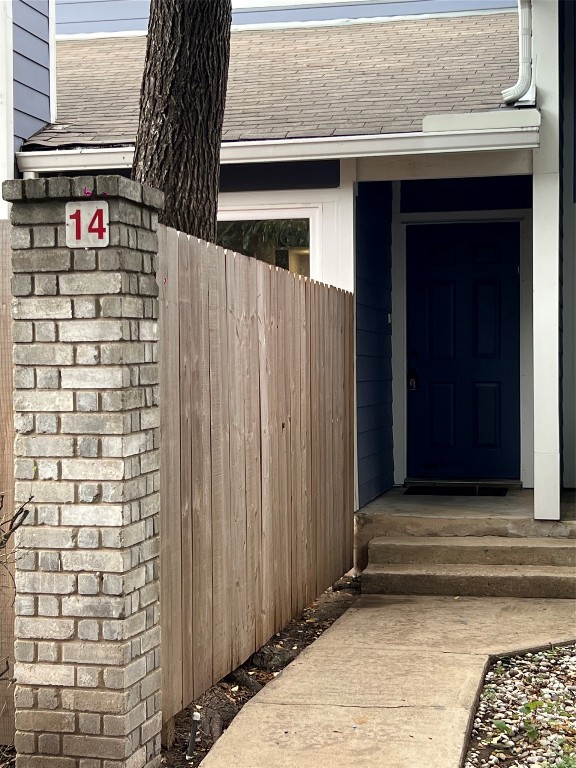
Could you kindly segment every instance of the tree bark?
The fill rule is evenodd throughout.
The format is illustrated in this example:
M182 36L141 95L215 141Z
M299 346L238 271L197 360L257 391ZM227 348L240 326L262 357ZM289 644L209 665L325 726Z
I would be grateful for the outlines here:
M206 240L215 241L216 227L220 149L229 61L231 14L231 0L152 0L151 4L145 65L140 102L140 120L136 142L132 175L135 180L163 191L165 195L165 208L160 220L164 224Z

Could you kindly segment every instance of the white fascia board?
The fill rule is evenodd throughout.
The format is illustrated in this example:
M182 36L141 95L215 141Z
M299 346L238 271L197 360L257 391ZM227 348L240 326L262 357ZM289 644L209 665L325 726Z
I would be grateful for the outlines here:
M471 130L508 129L525 128L539 128L541 124L541 115L538 109L525 108L521 109L511 108L506 108L492 111L465 113L448 113L427 115L422 119L422 132L451 132Z
M115 148L83 148L68 150L52 150L28 152L21 152L17 154L18 167L21 172L43 173L91 170L110 170L128 168L132 166L134 147L127 146Z
M268 162L291 160L334 159L443 153L470 151L533 148L539 145L538 128L507 130L443 132L422 132L344 137L327 137L271 141L227 142L222 145L221 163Z
M275 162L301 160L337 159L365 157L431 154L535 148L539 146L539 130L536 126L508 129L494 129L482 131L431 132L295 139L272 141L223 142L221 152L221 164ZM133 147L101 149L53 150L18 153L18 164L20 171L38 173L127 168L132 166Z

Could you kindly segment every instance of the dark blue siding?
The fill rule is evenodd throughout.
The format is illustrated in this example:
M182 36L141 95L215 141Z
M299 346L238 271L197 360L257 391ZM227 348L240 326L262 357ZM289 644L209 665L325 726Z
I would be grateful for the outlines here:
M222 165L220 169L220 192L255 191L280 190L287 189L314 189L337 188L340 183L340 164L338 160L329 160L325 161L302 161L259 163L227 164Z
M357 239L356 247L357 383L357 426L359 503L361 507L393 486L392 391L391 346L391 326L388 319L391 312L391 185L387 183L360 183L358 192L356 221Z
M291 6L290 0L286 0L286 8L238 8L233 11L233 23L237 25L272 23L328 21L340 19L370 18L464 11L516 8L515 0L351 0L345 3L325 4L314 7L314 0L303 6ZM59 34L70 34L98 32L146 31L150 0L57 0L57 30Z
M401 213L516 209L530 209L532 205L532 176L496 177L402 181L401 206Z
M13 40L14 52L13 67L14 89L14 122L15 148L18 152L23 140L28 138L50 121L50 53L49 4L48 0L13 0Z

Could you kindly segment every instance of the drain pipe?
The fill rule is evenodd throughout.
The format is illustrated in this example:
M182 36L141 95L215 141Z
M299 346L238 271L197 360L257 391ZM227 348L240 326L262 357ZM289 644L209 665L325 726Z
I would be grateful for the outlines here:
M506 104L514 104L527 94L530 88L532 80L532 23L531 0L518 0L519 10L519 73L518 80L515 85L502 91L502 95Z

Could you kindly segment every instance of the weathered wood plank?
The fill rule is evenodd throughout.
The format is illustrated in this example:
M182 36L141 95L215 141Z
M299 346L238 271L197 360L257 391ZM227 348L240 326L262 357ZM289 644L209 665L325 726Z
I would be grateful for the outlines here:
M326 517L326 522L328 542L326 562L325 584L329 584L333 579L336 542L335 523L336 512L335 501L335 485L336 481L334 474L336 468L335 453L335 414L334 389L336 375L334 353L335 338L336 334L334 312L334 299L335 293L333 289L325 292L325 307L326 327L330 329L326 336L326 361L324 369L325 375L324 383L327 403L326 439L327 449L324 481L327 502Z
M289 335L290 353L289 371L290 381L290 448L292 513L291 538L292 593L291 598L291 612L293 616L301 611L305 605L304 598L306 579L306 551L304 519L305 513L302 495L303 482L302 419L301 409L302 405L301 337L302 297L300 278L296 277L291 279L291 287L293 308L292 327Z
M344 438L343 427L343 403L344 389L343 344L344 343L341 307L342 292L337 290L334 294L334 308L335 326L334 365L335 373L334 377L335 449L335 491L334 495L335 531L335 579L342 575L344 566L343 549L344 545L343 510L345 502L343 486L345 469L344 462L343 442Z
M311 405L312 480L311 495L312 505L314 552L314 595L318 595L322 590L322 575L324 566L323 547L323 503L322 495L323 491L321 470L323 449L321 428L322 424L322 412L324 405L320 398L321 376L323 363L321 326L323 319L321 315L321 301L320 286L314 282L311 286L311 302L310 306L311 328Z
M347 309L346 318L346 333L347 337L346 350L346 366L348 383L346 387L347 425L348 440L347 438L348 452L347 462L348 474L347 498L348 502L347 509L348 519L345 529L348 535L346 550L348 554L348 565L352 567L353 559L354 517L356 490L355 433L356 418L355 413L355 361L356 357L355 338L355 299L353 294L346 294Z
M347 301L348 306L347 321L348 344L346 346L348 357L347 366L349 381L347 389L348 424L348 449L349 453L348 462L349 479L348 498L350 516L347 527L349 539L348 553L350 566L352 565L353 551L354 523L353 513L355 509L356 491L356 457L355 448L356 402L355 398L356 350L355 342L356 334L355 298L353 294L347 294Z
M272 525L270 538L272 547L272 571L271 596L273 615L273 632L279 631L282 626L282 590L281 581L283 577L281 559L281 501L279 496L280 478L279 458L280 450L280 423L281 415L280 411L278 377L277 372L283 352L279 351L279 330L278 299L279 285L277 268L271 267L270 293L269 354L270 373L269 386L271 457L270 475L271 479L271 493L270 500Z
M210 395L209 318L208 294L209 286L209 255L205 243L191 238L191 255L192 325L191 330L193 403L192 408L192 482L193 548L192 561L194 590L193 599L193 618L194 634L191 650L194 666L194 698L198 697L213 684L212 655L212 616L213 612L212 589L212 508L211 485L211 414Z
M328 449L327 441L328 397L326 385L326 335L325 331L327 327L326 306L326 294L321 285L316 285L316 300L317 304L316 323L316 332L318 355L318 377L315 396L318 403L318 434L319 452L316 473L318 477L318 522L316 530L316 551L318 555L318 582L316 586L317 594L326 588L326 576L329 553L327 537L328 533L326 521L328 502L326 491L326 464Z
M345 571L345 557L344 553L345 541L344 529L346 500L345 495L345 480L347 469L345 463L344 436L344 402L345 394L344 345L345 341L344 332L344 295L341 290L335 296L335 309L337 334L335 347L336 365L335 385L336 433L336 444L335 499L336 531L337 541L335 549L336 563L336 569L339 573L338 577Z
M312 451L311 424L311 339L310 298L311 286L309 281L301 278L302 309L301 322L301 362L300 366L302 386L301 415L302 430L301 437L302 461L302 501L304 513L303 527L304 543L305 573L304 592L303 597L304 605L308 605L316 595L314 573L316 565L315 558L315 526L312 507Z
M162 228L160 232L162 437L162 580L164 677L164 717L165 721L249 656L340 574L351 560L353 479L353 302L349 294L295 276L264 264Z
M10 516L14 509L14 458L13 453L14 431L12 398L13 392L12 321L11 317L12 299L10 282L12 273L10 239L10 222L0 220L0 492L4 495L3 510L0 514L0 521L6 516ZM13 689L9 682L13 660L14 586L12 581L13 567L13 557L10 551L0 553L8 557L7 570L0 568L0 665L3 670L6 660L10 666L10 673L0 683L0 745L11 744L14 736L14 718Z
M194 634L193 617L193 597L194 593L193 572L192 470L192 454L193 450L191 425L192 377L191 371L192 309L191 275L189 239L185 233L178 233L178 293L180 365L179 369L180 377L179 387L180 403L180 490L181 536L182 644L182 686L183 706L194 699L194 668L192 655L184 650L192 647Z
M170 626L170 631L162 634L162 643L163 714L165 721L181 710L183 705L182 662L183 658L182 639L182 594L180 470L180 424L179 405L180 399L178 286L179 282L178 247L178 232L159 226L159 298L160 326L164 331L159 343L160 379L160 444L162 475L161 490L160 539L161 544L160 567L161 603L163 607L164 626Z
M260 385L258 335L258 292L257 261L253 259L245 259L242 275L242 292L246 322L245 349L242 349L244 389L245 457L246 467L246 506L247 522L246 526L247 600L246 612L247 632L251 645L245 649L249 653L263 644L260 619L261 572L262 568L261 536L262 504L261 492L260 407Z
M226 261L228 360L230 375L228 392L229 396L230 458L231 542L230 555L231 576L232 662L233 668L239 666L250 652L246 652L247 618L247 574L246 553L247 545L245 441L244 404L244 385L243 366L246 352L244 303L243 298L242 270L246 268L243 262L248 258L228 251L225 256Z
M277 499L278 521L276 590L279 607L278 627L286 626L291 617L291 526L290 469L290 432L289 360L287 356L292 310L288 296L288 284L292 279L289 272L276 268L277 308L276 322L277 334L277 349L276 386L278 413L277 419L278 427L278 484Z
M232 655L231 584L230 554L231 550L231 519L229 474L230 466L229 413L228 393L230 385L228 361L227 318L226 262L222 250L212 245L208 245L210 273L209 278L210 368L211 403L212 511L212 535L213 557L212 565L213 633L213 679L218 680L230 671Z
M273 505L273 443L274 435L271 398L273 363L271 356L272 315L271 302L271 268L267 265L259 262L257 266L259 359L260 371L261 470L261 560L260 629L259 640L264 642L275 632L274 605L274 555L273 532L274 526Z

